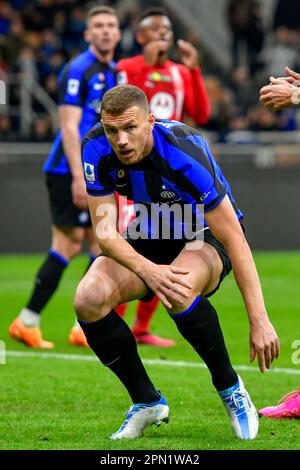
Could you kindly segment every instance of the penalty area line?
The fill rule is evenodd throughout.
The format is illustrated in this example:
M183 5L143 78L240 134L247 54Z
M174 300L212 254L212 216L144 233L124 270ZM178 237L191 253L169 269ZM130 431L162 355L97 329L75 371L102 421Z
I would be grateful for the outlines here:
M89 355L71 354L57 353L37 352L19 351L7 350L5 356L10 357L35 358L40 359L52 359L74 361L99 362L97 357ZM156 359L141 359L145 365L151 365L175 367L194 368L207 369L206 365L202 363L183 361L162 360ZM269 373L276 373L292 375L300 375L300 369L282 368L275 367L265 371ZM235 370L254 372L259 372L258 367L243 365L234 365Z

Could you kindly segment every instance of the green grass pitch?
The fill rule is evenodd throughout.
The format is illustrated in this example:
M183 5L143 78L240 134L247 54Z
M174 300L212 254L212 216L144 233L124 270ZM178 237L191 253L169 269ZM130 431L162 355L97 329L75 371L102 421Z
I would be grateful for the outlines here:
M191 347L179 336L175 327L160 307L153 320L153 331L176 340L176 347L169 349L140 346L139 350L153 381L166 397L170 406L170 424L148 429L142 438L132 441L110 442L107 437L118 428L124 419L123 414L131 404L127 393L111 373L95 360L83 360L94 357L92 352L68 345L68 333L74 321L72 299L76 285L84 270L87 259L83 256L76 259L68 269L55 296L44 312L42 319L42 326L45 338L55 342L55 349L48 354L58 353L57 357L42 357L39 350L32 356L27 354L33 351L10 339L7 331L9 324L27 300L34 275L42 260L42 256L1 256L0 261L0 309L1 317L0 338L4 343L7 351L6 364L0 364L0 449L68 449L137 450L278 449L300 449L300 420L268 420L261 417L259 435L255 441L240 441L232 434L226 413L211 384L208 372L204 367L192 367L200 362ZM257 253L255 257L262 283L269 314L280 337L282 350L280 359L273 366L282 370L260 374L256 364L249 364L248 332L247 316L232 274L223 283L220 290L211 300L217 309L233 364L248 367L238 369L257 408L273 404L284 394L296 388L300 382L300 352L292 348L294 342L300 339L299 291L300 271L300 252L288 253ZM132 324L134 305L132 304L125 318Z

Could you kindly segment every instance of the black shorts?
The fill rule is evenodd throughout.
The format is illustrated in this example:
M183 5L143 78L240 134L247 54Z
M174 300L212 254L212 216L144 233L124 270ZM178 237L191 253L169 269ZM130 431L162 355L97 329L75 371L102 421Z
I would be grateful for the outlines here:
M141 239L133 240L127 235L126 241L140 254L151 261L157 264L164 264L168 265L172 263L175 258L177 257L184 247L186 243L184 240L167 240ZM229 274L232 268L228 254L223 245L214 237L209 228L204 230L204 241L215 248L218 253L223 265L223 269L217 286L213 291L206 295L206 297L210 297L218 290L221 283L227 274ZM148 302L152 300L155 294L149 289L146 295L141 300Z
M83 211L75 207L72 200L71 188L72 180L72 175L66 175L46 174L46 183L48 190L50 209L53 224L57 226L68 227L91 227L91 221L89 211Z

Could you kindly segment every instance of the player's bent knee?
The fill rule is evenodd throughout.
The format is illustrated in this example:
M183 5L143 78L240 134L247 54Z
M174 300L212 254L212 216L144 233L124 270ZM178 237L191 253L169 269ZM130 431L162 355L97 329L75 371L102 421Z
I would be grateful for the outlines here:
M96 321L102 317L106 307L106 303L105 290L99 281L93 278L89 279L84 278L80 283L77 288L74 300L74 308L76 313L79 320L91 322Z
M188 298L184 298L182 301L178 302L176 302L172 301L172 308L167 310L170 312L168 313L179 313L183 312L189 308L193 303L195 300L197 296L198 298L199 293L191 293L191 294Z

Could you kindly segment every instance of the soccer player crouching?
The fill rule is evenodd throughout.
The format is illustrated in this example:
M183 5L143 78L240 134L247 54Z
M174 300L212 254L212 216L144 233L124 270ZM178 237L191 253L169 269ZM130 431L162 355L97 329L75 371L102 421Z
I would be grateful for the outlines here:
M169 409L165 399L152 383L138 354L135 340L129 328L114 310L117 305L133 300L157 295L181 334L205 362L211 374L213 384L225 406L234 432L240 439L255 439L258 429L257 413L242 380L231 365L216 311L208 299L219 287L220 283L232 268L249 316L250 332L250 359L257 357L262 373L279 354L279 341L266 312L259 279L251 253L242 229L242 213L234 201L229 185L212 155L208 145L197 130L175 121L155 122L154 115L150 113L145 93L136 87L120 85L109 90L103 97L101 123L95 126L84 139L82 152L91 217L98 242L104 255L97 258L78 286L75 301L77 316L91 347L102 363L116 375L126 388L133 403L122 426L110 439L138 438L148 426L168 420ZM116 230L116 206L114 192L121 171L123 180L122 195L133 200L140 214L122 238ZM159 207L163 210L174 203L192 210L192 220L154 217ZM203 222L202 241L196 234L193 240L186 235L191 225L196 225ZM204 208L205 220L201 221L200 203ZM156 225L163 218L162 227ZM164 237L168 228L170 236Z

